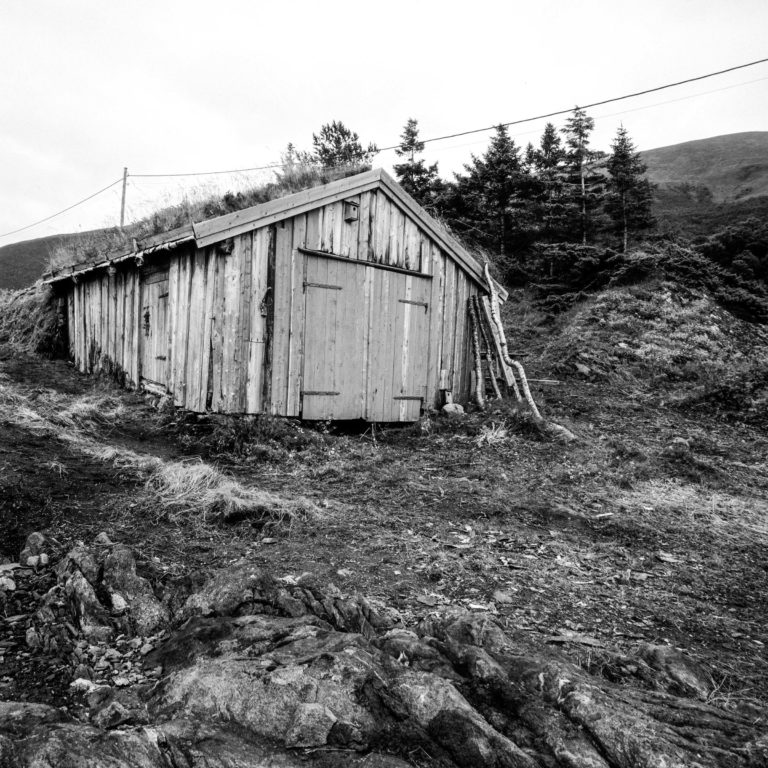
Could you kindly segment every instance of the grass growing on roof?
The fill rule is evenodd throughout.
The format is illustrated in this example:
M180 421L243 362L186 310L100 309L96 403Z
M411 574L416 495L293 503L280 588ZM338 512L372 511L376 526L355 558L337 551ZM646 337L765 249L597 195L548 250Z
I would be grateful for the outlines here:
M297 163L282 168L276 175L276 180L261 185L248 187L240 191L213 195L201 191L195 194L185 196L180 202L159 208L148 216L126 226L121 230L114 228L90 231L81 236L68 236L50 248L47 269L54 270L70 265L102 260L111 254L130 251L134 239L140 243L144 239L185 226L247 208L365 171L371 168L367 165L354 164L335 168L322 168Z

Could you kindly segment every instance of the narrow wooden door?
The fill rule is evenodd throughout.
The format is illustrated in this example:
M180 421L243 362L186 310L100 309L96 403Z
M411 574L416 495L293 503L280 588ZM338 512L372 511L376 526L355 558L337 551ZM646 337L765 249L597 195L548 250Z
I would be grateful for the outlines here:
M339 260L307 255L304 284L305 306L304 357L302 388L302 417L306 419L358 419L364 416L364 374L365 340L363 325L366 321L363 287L364 269L359 262Z
M169 341L168 318L168 269L142 274L141 296L140 357L140 375L142 380L151 387L168 388L170 363L168 359Z

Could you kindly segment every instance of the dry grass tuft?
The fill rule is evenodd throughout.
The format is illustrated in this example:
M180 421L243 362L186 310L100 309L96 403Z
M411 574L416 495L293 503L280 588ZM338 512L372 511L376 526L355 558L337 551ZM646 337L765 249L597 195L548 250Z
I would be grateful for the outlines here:
M246 519L258 524L274 523L291 525L296 521L315 518L319 513L317 506L305 498L288 499L242 484L201 459L170 462L149 454L142 454L103 440L103 430L119 423L126 410L120 398L111 394L86 395L74 398L69 402L61 396L46 390L37 392L33 400L0 381L0 418L30 431L44 434L67 443L82 454L146 478L144 504L155 509L157 518L177 523L190 522L195 517L202 522L212 521L235 522ZM50 469L61 473L65 467L51 464Z
M147 487L163 511L163 516L175 521L190 514L199 514L205 522L211 516L229 522L247 519L263 523L267 522L290 523L297 519L307 519L317 517L318 509L313 503L305 499L289 500L255 488L243 486L235 480L224 475L215 467L197 460L163 463L158 465L147 481Z
M117 423L125 413L126 409L120 399L112 395L87 395L76 399L68 406L62 410L58 410L51 415L51 420L55 423L71 429L79 428L85 431L91 431L96 428Z
M0 342L9 344L18 351L26 353L39 353L51 355L61 354L63 350L63 341L61 331L64 320L59 315L51 289L47 286L37 285L30 288L14 291L0 291Z

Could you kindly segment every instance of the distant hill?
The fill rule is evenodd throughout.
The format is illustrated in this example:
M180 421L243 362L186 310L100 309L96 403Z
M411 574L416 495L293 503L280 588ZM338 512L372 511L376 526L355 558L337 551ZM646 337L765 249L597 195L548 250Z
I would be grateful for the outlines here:
M768 195L768 132L743 132L687 142L642 152L642 158L647 166L649 179L663 190L672 189L686 190L695 193L703 203L707 198L715 203L744 201L749 198Z
M0 289L14 289L24 287L34 282L44 271L50 249L59 242L62 236L54 235L20 242L0 247Z
M649 180L656 185L654 211L661 230L689 236L708 235L731 223L752 216L768 218L768 132L743 132L687 142L642 152L642 159L647 164Z

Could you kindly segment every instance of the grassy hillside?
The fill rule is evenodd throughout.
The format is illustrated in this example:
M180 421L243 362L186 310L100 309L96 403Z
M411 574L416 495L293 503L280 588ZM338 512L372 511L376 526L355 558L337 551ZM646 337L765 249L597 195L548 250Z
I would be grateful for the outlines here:
M83 232L58 234L19 242L0 247L0 290L27 287L36 281L48 267L52 255L59 251L75 248L75 244L91 240L100 240L103 236L116 231L111 228L92 230Z
M642 158L647 165L649 179L663 190L671 189L691 194L701 203L709 201L716 203L739 201L761 196L768 195L768 132L744 132L688 142L642 152Z
M16 289L30 285L41 275L44 270L50 248L64 236L54 235L20 242L0 247L0 289Z

